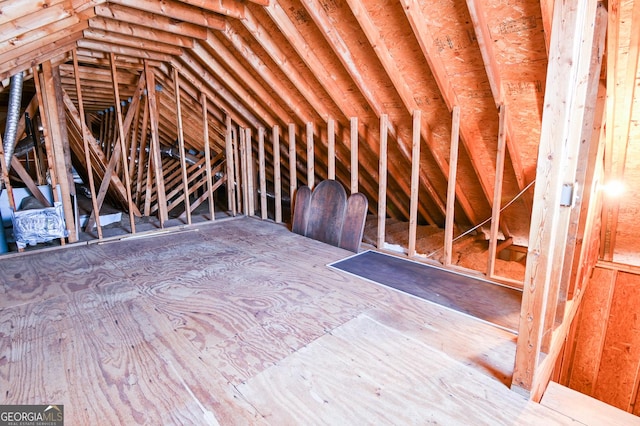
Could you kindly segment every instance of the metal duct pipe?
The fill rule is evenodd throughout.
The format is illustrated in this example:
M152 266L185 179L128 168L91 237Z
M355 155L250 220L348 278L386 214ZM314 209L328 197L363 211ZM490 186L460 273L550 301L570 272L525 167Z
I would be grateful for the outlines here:
M20 118L21 101L24 73L21 72L11 77L10 83L11 87L10 88L6 126L3 141L3 145L5 156L5 163L7 164L7 168L10 169L11 159L12 159L16 143L17 134L17 130Z

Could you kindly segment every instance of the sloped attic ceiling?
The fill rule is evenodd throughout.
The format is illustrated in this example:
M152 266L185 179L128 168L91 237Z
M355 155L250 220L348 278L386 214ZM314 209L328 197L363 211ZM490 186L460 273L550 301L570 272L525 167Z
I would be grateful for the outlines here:
M534 181L547 65L547 43L554 0L269 0L240 1L116 0L6 0L0 3L0 76L6 88L10 76L21 71L31 72L31 68L48 59L60 66L64 90L76 101L70 50L77 49L85 111L96 118L114 105L109 68L109 53L116 59L121 100L133 96L145 63L154 69L158 85L165 94L160 103L162 143L172 145L176 138L172 70L178 69L183 90L186 147L203 151L200 93L207 94L213 152L224 152L225 118L230 116L234 124L254 129L279 127L283 136L291 123L295 124L299 168L306 168L306 123L313 123L317 177L326 178L328 122L335 121L337 176L348 188L351 118L358 119L360 191L366 194L374 210L377 199L380 119L388 116L390 140L388 146L389 173L387 214L405 220L409 218L413 113L421 110L421 161L418 215L420 223L444 224L452 127L452 109L460 107L460 144L456 188L456 222L462 231L490 217L495 181L500 104L505 106L504 130L508 141L502 193L503 206ZM528 191L503 212L501 230L518 244L527 245L533 190ZM282 165L286 167L286 149L282 148ZM6 108L6 89L0 107ZM306 173L297 173L302 184Z

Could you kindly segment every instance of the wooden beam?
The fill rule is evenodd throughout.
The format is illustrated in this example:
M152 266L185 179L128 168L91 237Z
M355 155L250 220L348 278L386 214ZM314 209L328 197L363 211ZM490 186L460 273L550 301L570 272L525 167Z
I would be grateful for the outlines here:
M261 126L258 130L258 144L259 166L260 193L261 213L261 218L265 221L268 217L267 205L266 184L266 180L265 147L264 143L265 129Z
M160 226L164 229L164 224L168 219L168 215L165 190L162 164L160 152L160 144L158 132L158 113L156 92L155 77L152 69L145 60L144 72L146 81L147 97L149 105L151 136L150 156L155 176L155 186L157 194L157 202L159 206L159 212L158 217L160 222Z
M501 104L499 111L499 123L498 146L496 157L496 170L493 201L491 227L489 241L487 270L486 274L490 278L494 277L498 240L499 225L500 219L503 181L506 147L506 135L505 126L507 115L507 105Z
M350 153L351 165L350 169L351 175L351 181L350 186L351 194L358 193L358 183L359 175L358 171L359 167L358 146L358 117L350 117Z
M273 123L279 122L278 118L288 121L292 120L288 113L283 110L268 91L257 82L252 74L245 71L245 65L241 64L235 56L228 51L227 47L212 35L208 41L196 43L192 51L204 65L209 73L233 96L229 99L236 99L256 117L260 117L262 122ZM222 64L211 52L215 52L216 55L223 55L226 65ZM282 91L275 89L280 93L284 93L286 89L282 88ZM265 108L262 102L266 104L271 108ZM247 48L239 50L247 53ZM234 74L226 70L234 70ZM235 77L238 74L239 79Z
M131 232L135 234L135 220L131 190L131 185L130 176L128 168L128 159L126 155L127 152L125 144L126 137L122 114L122 108L120 100L118 77L116 66L113 54L110 55L111 63L111 71L113 82L113 86L116 110L117 126L121 152L122 152L122 165L124 172L125 184L130 222ZM100 212L96 212L96 216L98 216Z
M181 0L182 3L197 7L205 10L211 12L237 19L242 19L244 16L245 7L244 3L233 0Z
M143 50L132 47L107 43L99 40L85 39L77 40L77 47L97 51L136 58L161 62L170 62L173 56L174 55L148 50ZM178 55L183 52L181 50Z
M60 190L67 230L69 234L68 238L69 242L76 242L78 238L76 233L75 222L71 200L71 190L69 186L68 173L67 165L65 164L64 143L64 137L60 125L59 116L62 105L58 105L56 93L56 84L60 90L59 84L59 73L52 65L50 61L45 61L42 65L42 72L44 88L44 106L45 114L52 142L54 166L59 179L58 183ZM52 191L56 192L55 187Z
M84 147L85 157L85 165L87 172L89 186L93 210L99 212L95 191L95 186L93 174L93 169L90 157L89 149L88 145L89 141L86 135L89 132L86 124L81 86L77 56L75 48L72 52L75 81L77 96L78 108L80 119L81 128L80 129ZM98 238L102 240L102 230L99 219L99 213L96 213L95 218L97 230Z
M506 105L505 91L500 69L501 69L496 59L496 55L493 47L494 43L490 33L485 11L486 5L486 0L466 0L468 8L474 27L476 38L478 43L493 96L496 106ZM519 191L523 189L527 183L527 178L524 174L524 167L522 166L521 155L518 146L511 135L513 126L509 115L505 116L504 130L505 134L507 151L509 155L518 184Z
M447 200L446 216L445 225L444 248L443 262L445 266L451 265L453 247L453 243L455 207L457 179L457 168L459 156L459 140L460 118L460 106L454 105L452 112L452 123L449 168Z
M213 189L213 178L211 170L211 166L209 135L207 100L206 94L202 93L200 101L202 108L202 115L203 135L205 158L205 170L207 182L206 188L209 205L210 220L215 220L215 207ZM229 174L227 177L227 185L229 185ZM229 158L227 158L227 165L229 162ZM231 183L235 180L231 179ZM235 216L235 209L234 214Z
M116 36L116 40L119 39L125 40L128 38L135 42L141 39L146 40L152 40L160 46L165 45L171 45L186 48L192 48L194 44L193 39L167 32L161 29L129 24L115 20L103 18L94 18L89 21L89 28L102 32L108 36L112 34ZM116 41L109 38L109 41L118 44ZM144 44L139 47L145 48Z
M413 113L412 142L412 156L411 179L410 213L409 228L408 250L407 251L408 257L414 257L416 253L417 219L418 207L420 163L421 121L421 110L415 109Z
M247 161L246 151L245 130L244 128L240 127L238 133L237 150L238 148L240 171L239 176L242 177L238 180L241 184L240 188L242 192L242 205L244 209L244 216L250 216L249 207L249 203Z
M386 208L387 175L387 148L388 126L388 117L386 114L382 114L380 121L380 145L379 168L379 181L378 206L377 247L379 249L383 249L385 241Z
M269 32L251 12L247 11L244 18L240 22L254 37L264 50L318 114L325 120L332 114L318 93L300 73L293 63L289 60L286 52L280 48L280 44L271 36ZM274 88L283 87L279 76L275 75L246 42L241 35L229 25L224 34L235 47L238 52L249 62L259 75L267 81L272 82ZM287 106L293 110L302 119L308 114L300 110L300 103L285 99ZM282 17L282 13L275 12L280 9L276 2L271 2L272 4L267 8L267 12L274 11L278 17ZM295 48L298 40L290 38L290 34L285 34ZM276 90L282 94L286 94L288 90ZM311 118L307 116L307 120Z
M535 193L523 294L521 317L512 385L513 389L535 400L539 399L550 377L549 365L554 366L556 348L552 345L544 362L547 368L540 364L545 334L552 331L546 321L548 309L555 313L556 306L548 301L558 295L562 263L556 260L563 252L567 236L570 206L563 206L563 185L574 183L576 170L575 157L577 159L584 117L584 108L591 100L586 98L593 42L594 26L597 3L577 0L555 3L549 66L545 97ZM553 341L561 344L565 337L555 333Z
M149 40L142 38L134 37L118 33L90 28L83 31L83 38L86 40L93 40L103 44L116 46L120 48L138 49L145 52L152 52L172 56L180 56L183 52L182 47L158 42L155 39Z
M442 95L444 102L451 111L455 105L462 105L447 74L446 68L438 52L432 35L427 25L423 23L429 21L423 12L421 3L417 0L400 0L404 8L405 13L432 73ZM491 203L492 185L491 179L492 174L482 168L481 164L485 163L489 164L493 162L487 157L487 153L482 151L474 142L476 138L476 131L470 128L465 120L465 111L461 110L461 118L460 137L471 160L476 175L488 202ZM477 223L482 219L475 214L468 219L473 223ZM486 161L478 161L484 157ZM460 196L461 191L455 193Z
M236 216L236 198L235 185L236 185L235 172L232 135L232 126L231 117L227 115L225 122L226 129L225 138L226 160L227 170L226 168L227 180L227 196L229 204L229 209L232 213L233 216ZM204 110L204 103L203 108Z
M182 180L183 186L185 211L188 225L192 223L191 214L190 202L186 160L185 156L184 133L182 118L182 113L180 89L180 79L178 70L174 67L173 70L173 75L175 88L174 89L176 107L177 127L178 140L180 156L180 161L182 172ZM203 128L207 130L206 116L203 113ZM207 140L209 136L205 134ZM204 107L202 111L206 111Z
M282 223L282 208L281 175L280 152L280 144L279 137L280 135L279 126L275 125L272 131L273 153L274 182L275 204L275 223Z
M185 54L178 59L185 65L186 65L201 82L205 84L206 91L209 97L217 99L220 104L228 106L228 114L231 114L236 123L250 125L255 128L259 127L262 121L255 116L252 111L248 110L242 102L219 81L215 79L213 74L205 67L189 55Z
M295 195L297 187L297 169L296 146L296 128L294 123L290 123L288 126L289 159L289 174L290 180L289 195L291 208L290 209L292 215L295 207L294 204Z
M335 120L329 117L327 127L327 138L328 152L327 156L328 168L328 179L335 180L336 172L336 157L335 134Z
M247 183L248 203L248 208L249 216L255 216L255 194L254 181L255 183L254 174L254 165L252 143L252 132L250 128L247 128L243 131L245 132L246 156Z
M314 177L315 173L314 164L314 148L313 127L313 123L309 122L306 125L306 131L307 153L307 186L312 190L314 186Z
M194 24L186 21L178 20L173 17L131 8L113 3L106 3L95 6L95 13L97 16L114 20L123 24L132 24L136 26L145 27L159 30L187 37L203 40L207 40L207 26ZM218 27L211 29L220 30L224 29L224 20L220 18Z
M111 0L110 3L135 8L145 12L152 13L172 19L179 17L181 21L188 22L205 27L218 30L224 30L226 23L225 18L213 12L204 10L200 8L195 8L183 2L171 0L164 0L161 2L154 0L136 0L134 3L129 0Z
M25 15L4 26L0 26L0 53L34 42L36 42L52 34L61 32L90 18L96 15L90 10L77 14L67 5L63 4L60 4L49 7L37 15Z
M394 58L380 30L371 17L364 3L358 0L347 0L350 7L390 79L396 91L402 100L404 106L409 113L420 108L415 99L414 91L404 77L405 73L400 69L398 61ZM440 200L440 196L427 177L419 173L419 179L424 188L439 209L441 213L447 215L445 206ZM476 217L470 202L462 189L458 188L457 195L458 201L466 215L473 223ZM438 149L431 149L431 154L444 176L447 176L449 167L445 158L440 153ZM420 126L422 138L427 142L430 147L434 148L433 133L426 123Z
M612 1L611 8L616 9L609 19L609 26L612 34L608 36L607 57L607 89L613 93L608 94L607 141L605 172L607 181L612 180L623 181L627 162L627 157L631 140L629 136L632 123L633 107L637 85L636 81L640 56L640 2L634 2L631 17L631 38L629 45L628 53L621 53L616 48L620 46L619 34L621 22L616 21L625 19L619 15L622 5ZM603 248L605 260L612 261L615 253L620 202L619 198L605 200L604 218L603 227L605 235Z

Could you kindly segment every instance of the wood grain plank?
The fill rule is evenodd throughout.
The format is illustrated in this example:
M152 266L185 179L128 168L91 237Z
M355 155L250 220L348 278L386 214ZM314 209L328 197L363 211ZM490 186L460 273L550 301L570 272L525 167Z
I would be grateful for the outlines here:
M546 424L569 424L569 420L552 411L521 398L503 385L496 382L486 382L480 374L420 342L362 315L327 334L261 374L238 386L239 391L272 423L282 424L323 422L337 424L358 424L369 423L408 424L430 422L448 424L511 424L515 418L521 422L542 420Z

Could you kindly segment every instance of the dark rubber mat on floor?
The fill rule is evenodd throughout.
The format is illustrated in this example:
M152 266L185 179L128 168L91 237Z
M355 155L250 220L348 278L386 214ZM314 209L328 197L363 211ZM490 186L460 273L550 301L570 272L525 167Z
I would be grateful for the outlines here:
M331 264L329 266L382 285L387 286L488 322L515 333L518 329L522 292L518 290L485 280L468 276L410 260L369 250Z

